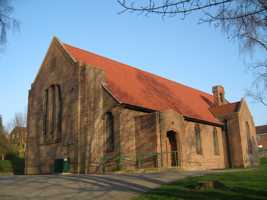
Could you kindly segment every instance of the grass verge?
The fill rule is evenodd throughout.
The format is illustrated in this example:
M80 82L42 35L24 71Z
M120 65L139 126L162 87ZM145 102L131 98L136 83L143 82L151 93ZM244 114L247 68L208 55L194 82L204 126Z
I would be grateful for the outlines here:
M220 174L212 174L199 177L191 177L169 184L163 185L159 188L146 193L134 199L137 200L184 200L182 199L191 200L206 200L210 199L215 200L255 200L259 199L260 200L267 199L267 158L261 160L261 164L259 168L256 169L240 171L219 173ZM194 185L204 181L210 181L215 180L219 181L227 187L220 189L196 190L189 189L188 186Z

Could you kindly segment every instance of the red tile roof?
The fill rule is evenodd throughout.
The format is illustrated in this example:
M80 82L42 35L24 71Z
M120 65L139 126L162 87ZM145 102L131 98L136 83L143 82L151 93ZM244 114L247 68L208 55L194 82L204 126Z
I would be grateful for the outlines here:
M95 54L66 44L64 44L64 47L70 55L78 61L101 69L105 72L107 80L107 86L114 97L123 103L154 110L162 111L171 109L187 117L188 117L214 123L221 124L221 122L211 113L209 109L213 104L213 96L209 94L192 88L156 75L138 69L104 57Z
M223 117L231 113L236 112L238 111L240 104L240 102L236 102L232 103L228 103L220 106L212 107L211 106L210 110L215 116L219 117Z

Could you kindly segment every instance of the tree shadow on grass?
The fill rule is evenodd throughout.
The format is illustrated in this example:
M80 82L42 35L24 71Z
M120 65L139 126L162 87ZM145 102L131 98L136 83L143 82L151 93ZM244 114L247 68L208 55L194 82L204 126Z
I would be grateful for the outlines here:
M228 199L235 200L257 200L257 199L261 200L266 199L267 194L267 190L256 190L239 187L235 187L221 190L222 189L213 189L201 191L199 190L192 190L185 188L182 184L180 185L178 184L174 185L170 184L172 185L167 185L163 186L160 188L147 193L146 194L144 199L160 199L164 200L166 199L170 200L175 199L202 200L208 200L212 199L223 200L230 200Z

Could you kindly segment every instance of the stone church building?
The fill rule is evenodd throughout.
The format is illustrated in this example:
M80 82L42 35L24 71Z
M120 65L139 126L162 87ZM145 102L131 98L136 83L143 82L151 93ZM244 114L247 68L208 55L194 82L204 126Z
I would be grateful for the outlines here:
M61 159L68 162L72 173L101 173L107 171L142 168L163 168L176 167L187 170L216 169L222 169L232 167L247 167L257 164L255 153L257 145L253 119L245 99L232 103L226 100L223 86L213 86L212 95L121 63L60 42L58 39L54 38L29 92L28 111L28 132L26 152L26 174L45 174L54 173L56 161Z

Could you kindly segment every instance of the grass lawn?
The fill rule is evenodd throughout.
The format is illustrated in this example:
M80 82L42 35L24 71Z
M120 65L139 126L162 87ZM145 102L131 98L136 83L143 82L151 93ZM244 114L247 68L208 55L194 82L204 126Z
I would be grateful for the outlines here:
M267 159L262 159L260 167L256 169L233 172L230 171L228 172L207 175L199 177L190 177L170 184L162 185L160 188L153 190L138 197L134 200L176 200L184 199L195 200L205 200L209 199L214 200L242 200L263 199L267 200ZM227 187L220 189L196 190L189 189L188 186L196 184L200 182L207 181L210 180L217 180L224 184Z

